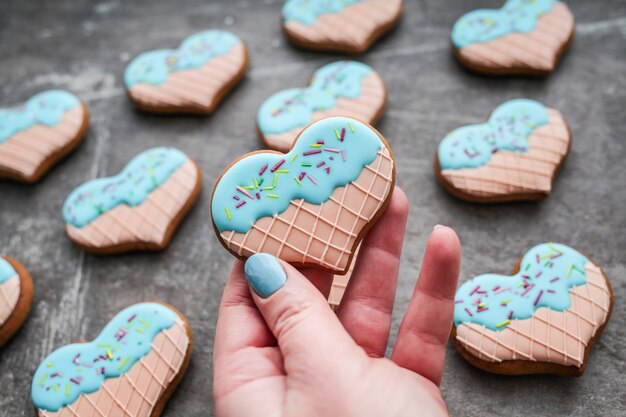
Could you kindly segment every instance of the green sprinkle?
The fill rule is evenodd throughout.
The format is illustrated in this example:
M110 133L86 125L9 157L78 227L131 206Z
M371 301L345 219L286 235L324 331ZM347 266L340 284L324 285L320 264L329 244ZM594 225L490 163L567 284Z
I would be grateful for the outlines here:
M355 129L352 123L350 122L348 122L349 127L352 133L356 132L355 131Z
M295 181L296 181L299 186L302 186L302 184L300 180L296 177L293 177Z
M291 162L292 162L297 158L298 154L296 151L293 156L291 158Z
M341 140L341 136L339 131L336 127L335 130L334 128L335 134L338 140Z
M230 211L228 207L225 207L226 214L229 221L233 220L232 219L232 216Z
M122 370L129 360L130 358L130 356L126 356L119 366L118 365L118 370Z
M574 265L572 264L570 264L566 275L568 279L570 276Z
M551 261L549 260L547 260L544 264L544 266L548 266L549 265Z
M50 375L47 373L45 373L41 378L38 383L39 386L43 386L43 384L48 377Z
M66 384L65 391L65 395L68 396L70 395L70 390L71 388L69 384L70 383Z
M509 321L508 319L496 325L497 328L499 328L507 325L510 324L510 319Z
M277 199L275 198L279 198L280 197L276 194L267 194L267 197Z
M281 169L274 171L277 173L289 173L289 170Z
M574 265L572 265L572 269L573 269L577 271L583 275L586 275L585 271L581 269Z
M313 165L310 163L302 163L301 166L304 167L310 167Z
M261 178L258 183L259 187L260 186L263 184L264 180L265 179Z
M530 269L531 265L530 263L526 265L528 266L525 267L525 271L528 271Z

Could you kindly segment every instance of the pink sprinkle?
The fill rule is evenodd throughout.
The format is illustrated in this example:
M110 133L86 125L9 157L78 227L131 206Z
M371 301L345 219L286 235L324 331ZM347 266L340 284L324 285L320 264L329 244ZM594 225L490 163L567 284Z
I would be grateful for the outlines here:
M513 315L513 310L511 310L508 315L508 319L511 320Z
M467 308L465 308L465 310L470 316L474 316L473 315L469 309Z
M239 186L236 187L237 191L238 191L245 195L251 199L254 199L254 196L253 196L248 192L241 187ZM239 205L238 206L239 208Z
M536 299L535 300L534 305L537 305L544 291L542 290L541 289Z
M555 291L551 289L546 290L550 293L555 293Z
M477 313L484 312L482 311L487 311L488 309L488 307L485 307L477 309Z
M531 278L529 277L531 276L527 275L523 274L525 275L521 275L521 277L526 279Z
M487 294L488 294L488 292L483 290L480 290L476 292L479 294L484 294L482 295Z
M136 317L136 314L134 314L128 319L127 323L128 321L129 323L133 321Z
M62 377L62 376L61 372L57 372L50 375L51 378L58 377Z
M340 151L338 149L330 148L324 148L324 151L329 152L335 153L339 153Z
M536 254L536 262L539 263L540 263L540 259L539 254Z
M324 140L320 139L318 141L317 139L317 144L324 144Z
M555 255L550 258L550 259L554 259L559 257L562 256L562 253L559 253Z
M240 197L236 196L233 196L233 199L238 200L236 201L240 200Z
M559 280L559 277L556 277L550 280L551 283L555 282Z
M341 141L343 141L345 137L346 129L344 128L342 128L341 135Z
M318 149L309 151L303 153L303 156L307 156L320 153L323 151L321 149Z
M346 156L345 151L342 150L341 153L342 153L342 157L343 161L346 161Z
M498 285L497 285L491 290L495 292L496 291L501 287Z
M301 172L298 178L301 182L303 178L304 178L306 174L303 170L303 172Z
M541 276L542 272L543 271L539 271L536 275L535 278L537 278Z
M534 286L534 284L530 284L532 285L529 285L527 289L522 293L522 296L524 296L530 291L531 291Z
M245 204L246 204L246 201L243 201L239 202L236 206L236 208L239 208Z
M470 292L469 296L470 294L470 296L474 294L480 289L480 285L478 285Z
M321 162L316 165L317 169L318 168L326 164L325 163L324 161Z
M256 194L256 198L260 200L261 198L260 192L257 192Z
M104 375L105 373L105 369L103 366L101 369L101 374Z
M330 174L330 166L327 166L325 169L326 173L329 174Z
M270 171L273 172L277 170L285 161L285 159L283 159L280 161L271 168Z
M73 378L71 378L70 381L75 384L78 385L81 383L77 380Z
M73 360L73 363L77 365L79 365L79 360L80 354L81 353L77 354Z
M307 178L314 184L317 185L317 183L315 179L309 174L307 174Z
M268 167L268 164L267 163L265 164L264 165L259 172L259 176L262 176Z
M511 289L509 288L501 288L495 293L498 294L505 291L509 291Z

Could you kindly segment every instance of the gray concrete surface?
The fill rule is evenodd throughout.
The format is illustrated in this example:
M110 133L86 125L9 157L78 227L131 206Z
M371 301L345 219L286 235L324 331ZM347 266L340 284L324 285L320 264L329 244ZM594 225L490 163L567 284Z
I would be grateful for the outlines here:
M217 241L210 224L209 201L215 179L229 160L260 147L255 135L255 112L264 98L281 88L304 85L313 70L339 57L296 50L287 44L278 26L281 1L190 0L172 1L49 1L1 0L0 5L0 105L19 103L38 91L52 87L69 89L87 101L93 118L84 145L34 187L0 182L0 252L20 259L31 272L37 288L30 317L16 337L0 351L0 416L33 416L29 394L32 374L40 360L50 351L70 341L93 338L105 322L121 308L141 300L162 299L180 308L190 320L196 342L190 369L165 411L163 416L211 416L212 367L211 357L218 302L232 259ZM406 2L405 15L398 28L361 58L381 73L389 86L389 106L379 128L390 141L398 161L398 184L407 191L411 205L390 347L418 273L427 234L437 222L455 227L463 242L462 281L481 272L508 272L525 250L538 241L555 240L580 248L605 268L616 294L612 321L592 353L587 373L578 379L538 376L515 378L490 375L470 367L449 347L442 391L454 416L626 416L625 250L626 246L626 3L622 1L569 1L577 20L576 39L557 72L547 79L494 79L468 74L455 63L449 49L449 30L455 19L474 5L496 7L500 1L427 0ZM551 197L542 203L483 206L467 204L451 198L436 184L431 165L436 144L448 131L460 125L481 120L499 103L514 97L531 97L561 110L573 128L574 146ZM116 173L137 152L156 145L176 145L199 161L205 180L202 197L164 253L96 257L82 253L65 238L60 211L64 199L75 186L90 178ZM211 118L159 117L137 113L124 95L121 75L130 57L149 49L174 46L187 35L206 28L227 28L242 37L251 49L251 67L244 81Z

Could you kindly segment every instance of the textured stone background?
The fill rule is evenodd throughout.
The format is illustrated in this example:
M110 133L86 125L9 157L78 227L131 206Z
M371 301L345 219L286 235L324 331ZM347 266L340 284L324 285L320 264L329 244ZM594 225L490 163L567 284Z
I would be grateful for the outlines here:
M196 343L190 370L166 408L164 416L203 416L211 413L211 355L218 302L232 259L216 240L210 222L209 201L215 178L232 158L261 147L255 136L255 113L262 100L279 89L304 85L313 71L339 56L302 52L289 46L280 32L279 17L281 1L192 0L98 1L49 1L1 0L0 5L0 105L14 104L45 88L65 88L79 95L91 107L92 121L84 144L37 185L29 186L0 182L0 252L20 259L30 270L37 288L30 316L19 334L0 351L0 416L33 416L29 395L32 374L40 360L53 349L74 340L92 338L117 310L141 300L160 299L179 307L190 320ZM626 330L621 327L626 317L626 174L626 1L569 1L577 20L576 39L557 72L547 79L494 79L468 74L455 63L449 49L449 30L456 18L473 6L497 7L500 0L406 1L405 16L397 29L361 58L382 74L388 85L390 104L378 128L390 141L398 160L398 184L405 189L412 203L391 334L396 331L418 273L427 234L437 222L456 228L464 244L462 280L483 272L507 273L530 245L547 240L561 241L586 252L608 272L616 295L612 321L592 353L587 373L579 379L540 376L511 378L486 374L469 366L450 347L442 389L453 416L494 416L549 415L558 416L625 415ZM431 166L436 144L448 131L460 125L482 120L497 104L518 96L536 99L562 111L575 134L572 151L551 197L542 203L483 206L467 204L449 197L436 183ZM80 251L65 237L60 213L63 200L74 187L91 178L117 173L134 154L159 144L179 147L200 162L205 181L201 198L165 252L95 258ZM122 70L132 56L149 49L176 46L185 36L207 28L228 28L246 41L251 51L251 67L244 81L211 118L159 117L136 113L123 91Z

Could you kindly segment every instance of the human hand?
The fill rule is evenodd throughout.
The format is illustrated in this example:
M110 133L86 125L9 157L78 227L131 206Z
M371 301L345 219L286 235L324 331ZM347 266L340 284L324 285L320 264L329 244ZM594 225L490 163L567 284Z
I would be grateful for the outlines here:
M435 228L428 240L419 279L400 327L391 359L384 358L388 340L409 203L403 192L396 187L388 208L363 241L347 290L336 315L326 301L332 282L332 274L320 270L298 269L267 254L254 255L245 262L236 261L223 294L217 326L214 353L214 393L216 412L219 417L326 416L387 416L447 416L448 412L439 390L444 364L445 349L453 319L453 302L460 266L460 246L458 238L452 229L441 226Z

